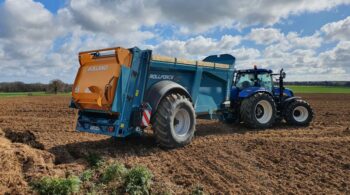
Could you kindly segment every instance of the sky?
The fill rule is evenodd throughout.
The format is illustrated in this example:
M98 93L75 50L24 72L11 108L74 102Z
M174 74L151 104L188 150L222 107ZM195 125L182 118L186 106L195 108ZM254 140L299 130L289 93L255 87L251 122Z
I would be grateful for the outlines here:
M128 48L136 46L142 49L152 49L156 54L189 59L200 60L209 55L228 53L236 57L236 69L252 68L255 63L258 67L271 69L277 71L282 68L287 72L287 81L350 81L350 0L253 0L247 1L219 0L76 0L0 0L0 82L22 81L28 83L39 82L46 83L54 79L60 79L69 83L73 82L79 65L78 58L78 51L120 46Z

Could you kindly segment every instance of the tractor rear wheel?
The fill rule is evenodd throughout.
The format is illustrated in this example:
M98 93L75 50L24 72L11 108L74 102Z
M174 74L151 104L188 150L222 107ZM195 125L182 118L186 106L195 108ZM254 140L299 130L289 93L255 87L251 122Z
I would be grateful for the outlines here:
M293 125L301 126L305 126L309 125L313 118L314 113L311 107L306 101L298 99L292 102L287 105L285 110L284 111L285 119L288 124Z
M170 94L163 98L158 107L154 117L153 127L156 139L160 146L167 148L173 148L180 147L186 145L190 143L194 135L195 129L195 112L191 102L188 98L182 95L176 93L174 94Z
M250 127L255 128L266 128L270 127L274 124L276 116L276 108L275 103L272 97L269 95L265 93L256 93L256 94L248 98L243 100L241 104L240 111L241 118L244 123Z

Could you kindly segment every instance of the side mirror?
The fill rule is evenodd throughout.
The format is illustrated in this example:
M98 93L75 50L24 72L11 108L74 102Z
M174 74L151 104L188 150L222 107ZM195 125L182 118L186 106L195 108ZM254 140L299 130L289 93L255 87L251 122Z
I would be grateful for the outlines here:
M282 76L283 79L286 78L286 74L283 70L283 67L280 71L280 79Z

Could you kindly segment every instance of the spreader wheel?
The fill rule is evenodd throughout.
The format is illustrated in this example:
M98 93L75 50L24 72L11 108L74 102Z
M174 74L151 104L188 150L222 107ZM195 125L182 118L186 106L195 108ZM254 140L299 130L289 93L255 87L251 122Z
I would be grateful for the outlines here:
M284 112L286 122L291 125L304 126L305 126L309 125L312 120L314 115L313 111L311 107L306 101L302 100L296 100L288 104Z
M195 127L195 112L191 102L188 98L182 95L178 94L170 94L164 97L159 105L154 117L153 127L155 134L156 139L159 144L164 147L169 148L173 148L180 147L186 145L190 143L194 135Z

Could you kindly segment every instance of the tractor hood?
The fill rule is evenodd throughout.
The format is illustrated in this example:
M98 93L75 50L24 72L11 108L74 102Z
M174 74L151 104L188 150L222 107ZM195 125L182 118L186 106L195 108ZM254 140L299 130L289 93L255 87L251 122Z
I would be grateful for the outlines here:
M126 49L117 47L119 48L113 48L98 50L88 51L79 53L79 58L80 66L72 90L72 95L74 103L81 109L87 109L109 111L113 103L115 91L118 85L118 79L120 75L121 66L131 67L132 55L130 51Z

